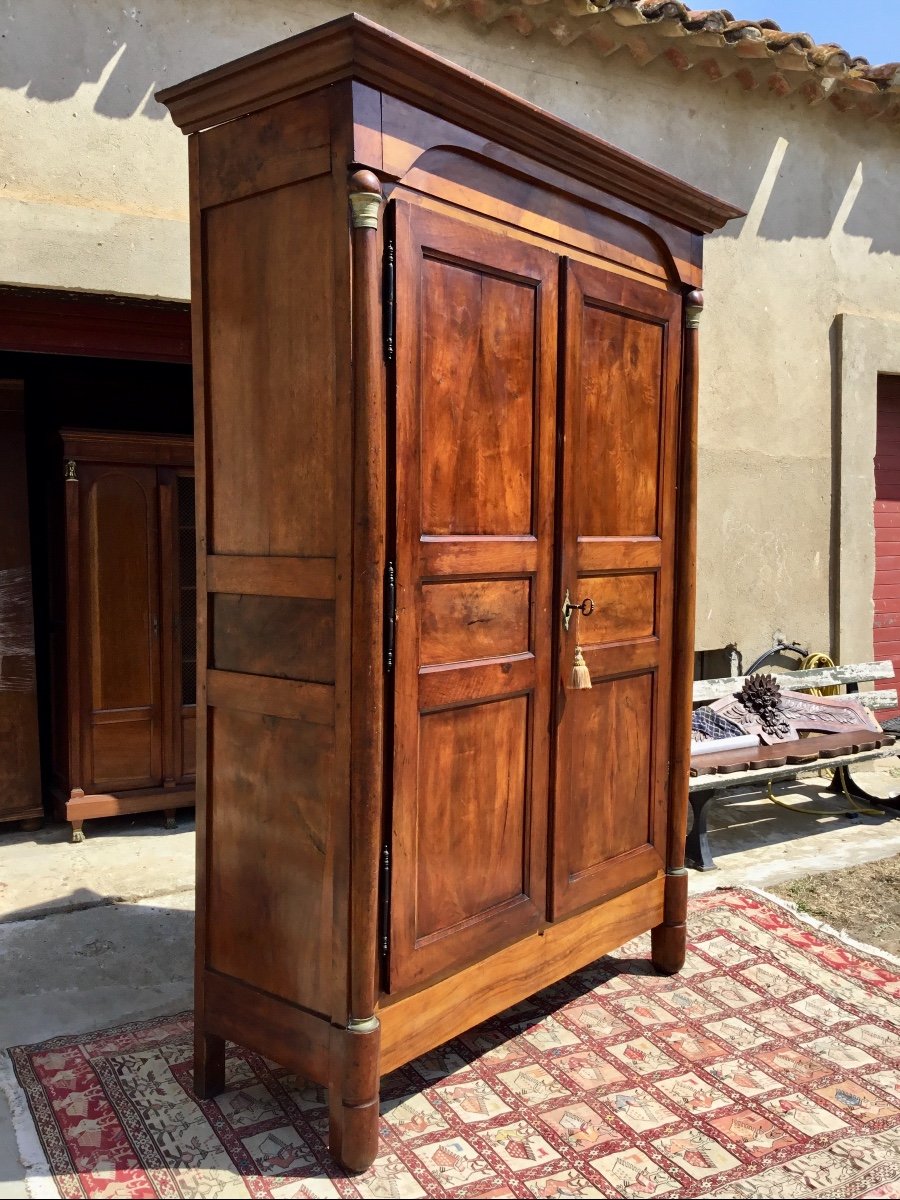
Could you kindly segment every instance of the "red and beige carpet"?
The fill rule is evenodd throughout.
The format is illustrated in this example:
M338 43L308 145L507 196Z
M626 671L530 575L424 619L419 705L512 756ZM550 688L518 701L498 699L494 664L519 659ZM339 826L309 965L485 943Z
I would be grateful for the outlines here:
M842 942L756 894L731 890L692 901L690 953L681 976L660 978L650 968L643 938L417 1061L383 1082L382 1154L366 1175L348 1177L328 1159L325 1094L255 1055L235 1047L229 1060L229 1090L216 1100L199 1104L191 1094L191 1014L13 1049L10 1054L20 1134L33 1118L30 1189L33 1196L94 1197L614 1197L900 1197L900 966Z

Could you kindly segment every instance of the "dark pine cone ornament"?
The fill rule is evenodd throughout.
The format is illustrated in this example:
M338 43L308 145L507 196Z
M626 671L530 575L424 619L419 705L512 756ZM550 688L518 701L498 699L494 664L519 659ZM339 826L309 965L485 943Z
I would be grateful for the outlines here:
M780 706L780 688L773 676L766 674L756 674L748 676L737 698L744 707L758 717L765 733L774 738L785 738L790 732L790 727L785 719Z

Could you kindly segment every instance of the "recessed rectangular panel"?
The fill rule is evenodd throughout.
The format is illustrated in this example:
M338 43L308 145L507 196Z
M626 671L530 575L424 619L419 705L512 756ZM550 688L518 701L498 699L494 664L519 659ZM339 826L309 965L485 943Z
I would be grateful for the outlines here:
M528 822L526 807L526 752L529 698L520 696L508 700L433 713L421 718L419 749L418 844L416 891L416 939L427 938L488 912L526 892L525 865Z
M566 719L571 722L571 772L566 800L568 871L570 879L650 841L652 796L651 783L651 759L653 724L653 674L645 674L594 683L592 690L572 693L568 699Z
M89 611L94 615L90 667L92 708L99 710L130 708L154 703L154 665L159 652L150 625L155 610L156 514L157 494L155 470L95 468L97 478L88 484L86 511L89 543L88 566Z
M536 291L533 286L498 277L474 265L466 266L425 258L421 268L422 339L420 372L422 529L423 534L525 534L532 531L532 514L536 347Z
M215 669L282 678L327 683L334 682L335 635L334 630L334 601L285 597L218 593L212 599L212 665Z
M328 891L330 826L329 815L334 793L334 731L302 721L214 707L208 712L211 751L216 768L210 782L208 965L213 969L317 1012L330 1013L331 911ZM217 910L229 913L228 922L216 922Z
M92 785L99 788L125 785L138 786L151 784L158 775L158 767L155 761L154 731L152 719L149 714L133 721L116 720L109 723L94 724L91 733L93 766L92 775Z
M526 652L529 648L530 580L478 580L459 582L426 583L422 588L421 633L421 663L425 665L459 662Z
M592 598L594 606L591 616L580 622L579 637L583 646L623 642L652 636L655 632L656 586L656 573L583 576L579 582L579 593Z
M579 481L575 497L577 534L587 536L645 536L658 534L658 507L663 329L658 324L589 304L584 308L581 347L581 394L575 406L579 427L576 474Z
M334 263L332 251L333 197L331 178L327 176L269 191L205 212L206 281L209 327L205 366L208 394L216 398L207 416L208 468L214 480L211 508L211 554L331 556L335 551L334 518L335 441L334 424Z

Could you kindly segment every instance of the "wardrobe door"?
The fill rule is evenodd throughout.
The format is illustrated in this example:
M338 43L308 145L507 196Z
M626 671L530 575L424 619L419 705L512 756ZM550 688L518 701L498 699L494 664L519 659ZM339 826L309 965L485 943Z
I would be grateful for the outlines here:
M565 271L565 335L564 348L560 606L568 589L572 602L592 601L591 615L573 612L566 632L561 614L554 801L552 808L552 915L557 918L644 882L663 868L667 799L672 640L676 404L680 351L680 298L670 292L605 270L568 260ZM581 645L593 688L572 691L571 678L576 646Z
M79 463L81 506L82 663L82 730L85 779L71 782L94 792L161 785L162 777L160 690L159 554L157 469L153 468Z
M552 566L552 531L558 258L510 235L413 205L396 203L396 569L397 591L390 988L413 986L486 954L539 925L545 916L546 827Z

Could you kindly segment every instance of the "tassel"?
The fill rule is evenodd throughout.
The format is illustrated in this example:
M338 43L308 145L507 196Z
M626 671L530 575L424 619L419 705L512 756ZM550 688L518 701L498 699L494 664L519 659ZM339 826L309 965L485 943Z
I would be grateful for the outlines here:
M582 690L591 689L592 685L589 668L586 663L580 646L576 646L575 655L571 679L571 686L573 690Z

